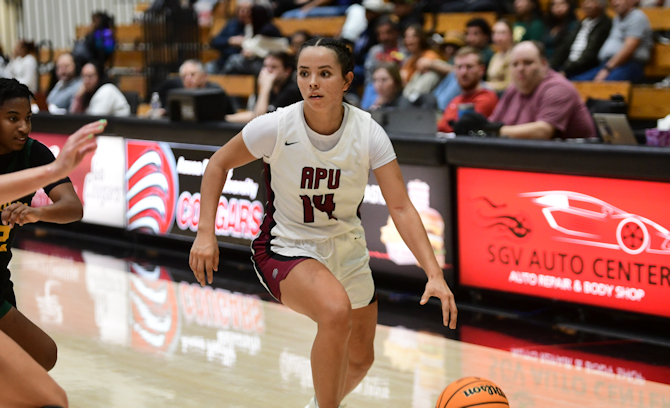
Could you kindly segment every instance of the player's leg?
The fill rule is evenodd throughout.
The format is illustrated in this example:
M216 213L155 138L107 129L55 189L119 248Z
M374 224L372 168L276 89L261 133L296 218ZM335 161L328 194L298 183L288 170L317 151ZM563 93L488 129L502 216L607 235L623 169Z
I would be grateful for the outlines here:
M347 349L353 322L351 303L342 285L324 265L316 260L311 259L298 263L280 284L282 303L297 312L306 315L317 323L318 331L311 352L311 365L316 397L320 408L338 408L344 391L348 361Z
M50 376L27 352L4 333L0 331L0 395L0 407L24 408L32 408L52 405L67 408L68 404L66 393Z
M12 307L0 320L0 331L4 332L9 337L29 354L33 359L47 371L52 369L56 363L57 355L57 348L55 342L43 331L20 312L16 308Z
M343 398L354 390L363 379L374 362L374 340L377 322L378 312L378 303L376 301L362 308L354 309L352 313L353 320L352 329L348 344L348 356L349 356L346 380L342 397Z

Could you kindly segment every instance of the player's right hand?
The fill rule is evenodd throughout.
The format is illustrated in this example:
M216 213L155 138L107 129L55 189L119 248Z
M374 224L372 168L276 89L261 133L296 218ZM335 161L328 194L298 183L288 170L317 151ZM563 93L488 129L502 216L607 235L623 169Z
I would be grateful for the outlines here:
M219 253L218 242L214 234L210 234L198 233L191 249L189 259L189 265L199 283L204 287L207 283L211 284L213 279L213 271L218 271L219 259Z
M105 128L107 121L103 119L98 121L90 123L82 127L69 137L58 156L54 162L55 170L60 176L64 177L74 169L83 159L87 154L93 152L97 147L94 136L101 133Z

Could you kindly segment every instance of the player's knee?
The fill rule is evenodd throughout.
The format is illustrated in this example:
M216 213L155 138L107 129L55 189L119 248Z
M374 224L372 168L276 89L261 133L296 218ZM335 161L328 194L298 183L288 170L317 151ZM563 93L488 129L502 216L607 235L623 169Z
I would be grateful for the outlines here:
M353 319L351 306L349 302L339 302L329 305L329 306L323 317L322 322L325 326L335 331L348 336L351 331Z
M349 366L349 370L357 375L364 376L369 370L372 366L374 362L374 350L369 350L371 351L354 357L350 354Z

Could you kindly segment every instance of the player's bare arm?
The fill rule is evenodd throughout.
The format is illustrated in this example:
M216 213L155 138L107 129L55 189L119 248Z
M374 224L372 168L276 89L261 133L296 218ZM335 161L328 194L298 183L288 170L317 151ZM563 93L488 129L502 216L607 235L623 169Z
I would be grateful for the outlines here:
M243 141L242 133L240 132L216 152L211 158L204 174L201 187L201 201L200 218L197 235L190 253L189 264L198 282L203 286L207 283L212 283L213 271L218 271L219 252L218 245L214 230L214 222L219 199L227 177L228 171L246 164L256 159L249 151Z
M409 198L397 159L373 171L387 204L390 214L397 229L404 241L417 259L427 275L428 279L424 293L421 300L421 304L425 304L431 296L435 296L441 300L443 313L443 323L452 329L456 329L457 315L457 309L453 294L444 280L443 272L438 264L419 215Z

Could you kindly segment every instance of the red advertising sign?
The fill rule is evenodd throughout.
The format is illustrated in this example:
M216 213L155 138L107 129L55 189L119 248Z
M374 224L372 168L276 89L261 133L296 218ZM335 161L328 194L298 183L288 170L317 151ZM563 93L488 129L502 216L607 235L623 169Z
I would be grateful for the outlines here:
M459 168L457 173L458 227L460 283L464 285L670 317L667 301L670 290L670 214L666 209L670 199L670 184L665 183L481 169Z

